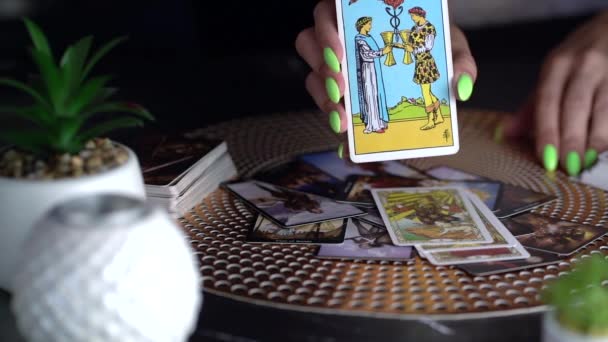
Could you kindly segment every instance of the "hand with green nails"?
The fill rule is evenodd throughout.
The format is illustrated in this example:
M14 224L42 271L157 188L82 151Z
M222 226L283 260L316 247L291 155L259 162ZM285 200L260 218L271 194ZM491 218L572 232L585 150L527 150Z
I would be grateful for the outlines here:
M552 51L542 66L539 81L527 102L515 117L507 119L504 125L505 136L511 138L522 138L530 137L534 139L538 158L547 171L552 172L561 169L570 176L577 177L585 170L593 166L597 160L599 153L608 150L608 37L605 33L608 28L608 11L604 11L591 19L582 27L574 31Z
M345 79L341 71L341 61L344 57L344 51L341 44L337 27L335 0L320 0L316 6L314 12L314 27L310 27L300 32L296 40L296 48L299 54L308 64L312 70L306 79L305 85L307 90L319 108L329 115L329 125L337 133L342 133L347 130L346 123L347 118L342 99L344 92ZM453 90L458 100L467 101L472 95L475 81L477 77L477 66L469 48L468 42L463 32L458 27L451 25L451 41L454 73Z

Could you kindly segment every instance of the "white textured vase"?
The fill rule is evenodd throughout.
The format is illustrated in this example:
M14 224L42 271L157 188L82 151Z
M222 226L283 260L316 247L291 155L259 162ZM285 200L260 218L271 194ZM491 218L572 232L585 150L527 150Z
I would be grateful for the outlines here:
M117 144L127 150L129 155L128 161L119 167L96 175L89 175L72 179L50 180L31 180L0 177L0 288L9 292L13 290L10 286L10 280L13 270L14 263L21 249L21 244L32 228L32 224L42 216L46 211L59 202L73 197L88 194L105 193L120 194L145 199L146 195L142 174L137 156L130 149L125 146Z
M542 326L542 342L608 342L608 336L600 337L584 335L565 328L557 321L553 312L548 312L544 314Z
M21 333L29 342L56 341L70 342L97 341L186 341L195 329L202 301L202 291L197 261L184 233L164 210L124 196L98 195L74 199L56 207L39 221L24 243L22 257L17 260L18 272L14 279L14 293L11 306Z

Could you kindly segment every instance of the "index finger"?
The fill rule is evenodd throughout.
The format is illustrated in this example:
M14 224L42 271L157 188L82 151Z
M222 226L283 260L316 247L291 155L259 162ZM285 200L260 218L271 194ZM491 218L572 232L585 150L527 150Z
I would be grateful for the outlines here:
M555 171L558 164L558 158L557 153L560 148L560 142L559 138L560 130L560 116L562 99L564 91L572 65L572 59L567 55L553 55L543 66L537 90L537 99L535 108L534 119L537 152L544 164L545 168L549 171Z
M341 62L344 54L337 27L336 9L334 0L321 0L316 6L314 10L315 31L319 45L325 50L326 48L330 48L335 55Z

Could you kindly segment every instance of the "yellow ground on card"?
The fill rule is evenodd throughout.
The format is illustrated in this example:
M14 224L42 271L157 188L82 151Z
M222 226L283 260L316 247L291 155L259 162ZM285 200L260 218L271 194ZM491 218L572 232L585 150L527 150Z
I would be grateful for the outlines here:
M389 122L389 127L383 134L373 133L367 134L363 133L364 128L364 124L355 124L354 128L355 144L356 154L361 154L383 152L396 151L406 149L414 149L451 146L453 145L453 137L450 118L444 118L444 122L429 130L421 130L420 127L424 126L427 120L411 120L405 121Z

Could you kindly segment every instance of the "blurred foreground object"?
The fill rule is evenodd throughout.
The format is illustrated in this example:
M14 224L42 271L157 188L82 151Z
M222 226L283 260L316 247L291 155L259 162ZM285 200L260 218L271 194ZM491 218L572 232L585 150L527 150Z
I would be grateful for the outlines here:
M25 243L14 280L15 290L12 307L20 331L28 341L186 341L196 326L202 299L197 262L183 232L167 215L165 211L135 198L117 195L82 196L57 205L40 220Z

